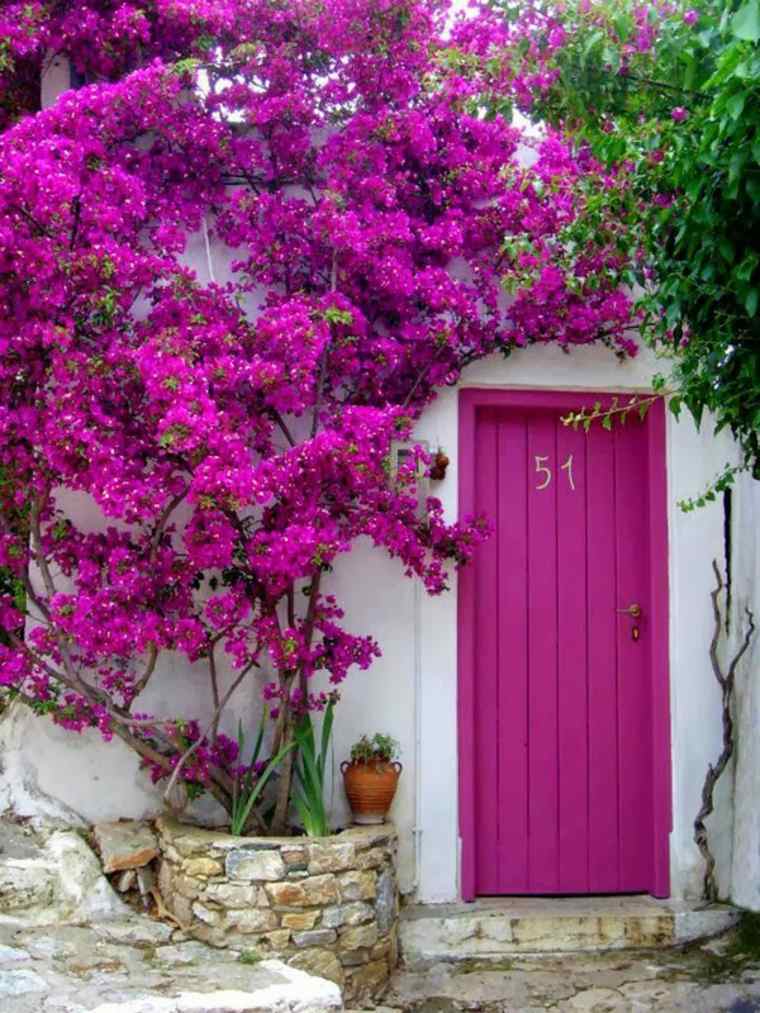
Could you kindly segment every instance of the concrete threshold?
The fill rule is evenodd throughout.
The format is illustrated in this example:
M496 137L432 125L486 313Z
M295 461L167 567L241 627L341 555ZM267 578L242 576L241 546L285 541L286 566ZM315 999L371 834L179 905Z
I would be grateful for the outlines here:
M415 905L403 908L400 927L401 956L408 967L418 967L437 962L477 961L494 962L516 954L529 955L570 952L598 952L616 949L642 949L677 945L718 934L732 927L738 919L738 911L727 904L703 905L638 896L622 896L534 898L518 897L483 898L469 904Z

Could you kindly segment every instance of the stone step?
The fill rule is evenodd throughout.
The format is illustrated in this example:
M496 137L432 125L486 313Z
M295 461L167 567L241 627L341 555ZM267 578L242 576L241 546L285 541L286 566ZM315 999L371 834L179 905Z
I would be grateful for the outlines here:
M421 967L438 962L477 961L496 962L510 955L636 949L676 945L726 931L736 923L739 911L727 905L698 906L682 902L658 900L647 896L614 897L525 898L517 897L480 899L471 904L415 905L403 909L400 926L401 957L408 968Z
M125 914L129 911L116 896L102 873L99 861L79 833L54 827L40 829L8 819L0 819L0 925L31 925L52 924L89 918L107 918Z

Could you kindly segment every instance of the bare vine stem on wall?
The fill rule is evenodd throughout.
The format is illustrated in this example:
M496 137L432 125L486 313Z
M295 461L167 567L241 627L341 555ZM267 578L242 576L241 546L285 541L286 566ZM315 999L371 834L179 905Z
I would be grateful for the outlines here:
M749 608L745 609L747 625L742 642L725 673L718 656L718 648L723 628L723 622L720 605L720 597L724 588L724 583L717 561L713 560L712 565L716 580L716 586L711 595L715 620L715 628L709 651L713 672L721 690L722 706L722 750L715 765L709 763L702 790L701 805L694 822L694 839L705 862L705 870L703 882L703 896L707 901L718 900L718 889L715 874L715 858L710 847L705 821L714 810L714 793L716 785L733 755L735 747L733 709L736 670L742 658L748 649L755 631L754 615Z

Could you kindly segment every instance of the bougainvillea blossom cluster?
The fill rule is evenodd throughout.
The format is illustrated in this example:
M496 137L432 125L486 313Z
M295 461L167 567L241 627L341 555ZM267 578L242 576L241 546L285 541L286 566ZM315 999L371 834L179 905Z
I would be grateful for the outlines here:
M578 72L615 73L624 78L649 68L651 55L663 32L678 15L682 5L676 0L647 0L621 5L599 0L573 0L563 3L545 3L541 0L475 0L472 6L480 15L462 20L454 34L452 51L460 58L477 54L480 70L485 73L497 93L508 94L523 111L532 112L538 101L558 83L563 58L574 51L579 23L587 33L589 54L597 42L605 43L602 66L586 67L578 65ZM699 11L687 8L680 16L685 25L692 26L699 20ZM595 48L592 58L599 59Z
M126 74L156 57L168 62L190 56L203 57L220 39L231 45L244 34L256 10L245 0L78 0L6 0L0 7L0 129L39 106L40 76L59 54L68 60L75 78L82 80L117 81Z
M0 563L25 583L30 620L22 637L17 602L0 599L0 682L18 697L75 732L92 726L134 748L158 780L176 774L229 806L244 757L218 729L220 712L240 681L261 670L277 748L289 739L299 712L322 708L352 668L366 670L381 651L374 638L347 630L339 603L328 592L329 572L361 537L393 557L433 595L446 590L450 567L465 564L488 531L480 518L447 523L440 502L420 489L416 473L430 464L421 446L397 469L393 452L443 385L455 384L468 362L539 340L571 345L603 339L621 355L632 354L630 302L621 290L612 218L597 240L570 244L595 192L626 186L552 134L533 144L530 159L518 157L526 138L503 116L484 116L476 98L492 81L448 58L447 5L429 0L331 0L327 4L249 2L89 3L29 4L39 36L31 48L64 52L99 81L63 95L52 108L22 118L0 138L0 466L13 474L17 508L27 511L31 540L0 529ZM165 651L208 668L210 725L181 710L169 721L144 712L140 695L160 672ZM483 13L462 30L461 44L475 50L500 24ZM188 267L187 241L205 236L212 281ZM22 60L23 42L0 21L4 47Z

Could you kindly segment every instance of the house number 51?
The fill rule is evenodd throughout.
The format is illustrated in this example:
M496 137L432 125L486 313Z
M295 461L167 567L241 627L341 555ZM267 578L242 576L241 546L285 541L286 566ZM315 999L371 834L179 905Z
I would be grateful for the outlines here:
M535 487L538 491L546 489L551 484L552 478L552 470L544 463L550 460L548 455L535 455L536 473L542 477L540 482ZM572 452L561 466L561 470L567 471L568 482L571 490L575 491L575 485L573 475L573 455Z

